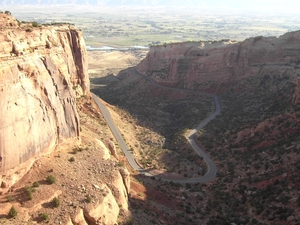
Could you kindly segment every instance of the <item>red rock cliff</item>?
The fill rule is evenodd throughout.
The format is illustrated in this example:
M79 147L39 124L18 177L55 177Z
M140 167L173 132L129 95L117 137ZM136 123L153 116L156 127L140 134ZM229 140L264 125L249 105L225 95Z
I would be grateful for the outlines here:
M160 46L152 46L146 58L138 65L137 70L141 73L148 75L158 82L173 86L184 85L185 87L219 92L225 87L237 81L250 76L262 76L265 70L276 70L279 74L290 73L300 74L298 70L298 66L300 62L300 31L288 33L278 38L274 37L259 37L251 38L239 43L233 43L229 41L211 42L195 42L179 43Z
M51 152L59 142L72 137L78 137L80 127L78 115L76 109L76 96L84 95L89 93L89 82L87 69L86 51L82 33L72 25L30 27L30 24L19 24L13 17L0 13L0 113L0 170L2 178L0 176L0 184L5 187L7 183L11 184L17 179L15 171L19 167L30 164L35 157Z

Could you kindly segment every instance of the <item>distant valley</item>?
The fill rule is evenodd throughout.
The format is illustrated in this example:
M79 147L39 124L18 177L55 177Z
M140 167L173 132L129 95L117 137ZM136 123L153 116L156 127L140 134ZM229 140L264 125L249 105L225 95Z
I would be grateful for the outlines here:
M222 7L216 9L208 7L179 7L157 6L153 7L119 6L110 6L100 5L96 6L86 5L34 5L8 5L1 7L3 11L9 9L18 20L35 21L41 24L49 24L57 22L67 22L75 25L83 31L85 40L88 46L95 47L111 46L113 47L148 46L191 41L218 41L224 39L229 39L233 41L242 41L250 37L261 36L274 36L278 37L289 31L300 30L300 19L297 13L292 11L286 12L275 13L271 10L256 11L248 10L232 10Z
M257 12L227 11L223 4L215 11L203 6L200 14L199 9L177 8L179 1L169 1L172 7L163 6L167 1L143 1L143 7L135 1L72 2L72 10L69 3L45 5L44 1L28 3L24 1L25 6L16 2L4 2L0 17L1 22L0 65L0 86L2 110L0 161L0 223L13 224L49 223L54 224L105 224L110 225L149 224L180 224L184 225L205 224L209 225L222 224L295 225L300 223L300 166L300 31L298 15L291 12L283 17L271 11ZM203 158L194 151L190 144L189 134L202 121L215 111L216 106L222 109L216 117L195 133L196 144L213 160L217 167L217 174L208 182L180 184L169 179L192 179L205 175L209 169ZM130 167L128 160L120 149L121 145L113 135L104 115L93 99L90 91L98 95L112 119L138 165L157 177L148 177ZM106 51L95 51L105 46L113 47ZM213 96L218 96L220 104L216 105ZM145 46L141 49L128 49L132 46ZM86 52L86 46L91 46L90 51ZM10 11L17 19L11 18ZM120 7L112 8L115 3Z

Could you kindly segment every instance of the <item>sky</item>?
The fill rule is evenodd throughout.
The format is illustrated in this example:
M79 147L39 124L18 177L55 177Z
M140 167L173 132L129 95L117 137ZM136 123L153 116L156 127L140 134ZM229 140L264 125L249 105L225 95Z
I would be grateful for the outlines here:
M213 8L232 9L238 9L264 11L262 10L270 11L274 10L288 13L291 12L298 12L300 17L300 0L197 0L197 4L202 6L203 7ZM166 2L166 3L171 1L173 0L161 0L161 2Z
M113 7L117 6L132 5L146 6L161 5L184 6L190 6L194 7L199 6L202 8L206 8L229 9L227 10L235 9L235 10L239 9L255 11L274 11L286 13L300 13L300 0L0 0L0 5L7 5L16 4L21 5L26 4L26 5L42 3L43 4L62 4L69 3L85 4L87 3L93 5L109 5Z

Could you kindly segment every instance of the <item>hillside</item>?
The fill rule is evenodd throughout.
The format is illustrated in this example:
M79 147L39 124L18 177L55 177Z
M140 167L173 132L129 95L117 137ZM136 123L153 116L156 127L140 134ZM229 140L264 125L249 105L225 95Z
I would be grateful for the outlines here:
M299 68L299 46L300 32L290 32L278 38L274 37L261 37L249 38L242 42L232 42L229 40L210 42L195 42L177 43L168 45L156 46L151 47L148 55L137 67L138 71L151 77L157 82L161 83L166 82L167 85L177 86L189 88L196 90L209 90L213 92L222 92L222 89L226 88L236 82L253 76L260 77L271 72L269 70L276 70L279 75L288 74L296 79Z
M186 133L210 112L213 100L196 95L198 90L218 94L222 105L222 113L197 134L198 142L217 164L219 172L216 180L205 185L187 185L183 188L173 184L161 184L142 178L145 190L143 198L137 198L133 201L138 213L137 224L145 217L150 217L153 224L157 217L162 221L175 221L180 224L297 224L300 218L299 177L300 125L299 100L300 51L299 47L300 31L285 34L279 38L271 37L263 37L249 38L242 42L232 42L228 40L217 42L188 42L151 47L147 56L138 66L120 72L115 79L94 79L103 86L93 90L110 103L118 106L122 112L130 114L134 122L147 128L144 133L136 132L138 144L132 148L138 159L147 169L156 169L167 174L189 177L205 170L205 166L193 153L187 144ZM169 91L157 87L146 81L141 74L145 75L157 83L169 87L176 87L179 91ZM156 187L160 191L159 196L163 196L170 201L167 205L152 196L152 192ZM180 89L192 90L191 95ZM144 208L153 213L142 212Z
M81 31L69 24L41 25L34 23L19 22L9 15L0 13L0 87L1 97L0 162L1 168L0 223L15 224L47 223L52 224L178 224L288 224L298 224L300 220L299 176L300 150L300 90L299 75L300 51L299 46L300 32L291 32L279 37L258 37L239 42L224 40L217 42L190 42L152 46L146 57L137 65L121 71L117 76L113 74L122 68L135 65L143 53L109 54L111 62L106 64L102 70L97 67L97 59L91 63L93 91L103 97L107 106L137 162L148 171L166 178L183 179L197 177L206 173L208 169L202 158L194 152L187 140L187 134L214 110L215 105L211 93L218 94L223 111L196 135L197 142L218 166L217 178L205 184L180 184L147 177L130 170L128 165L100 112L90 96L86 51ZM115 57L123 58L123 63L114 63ZM97 73L110 74L106 77L97 77ZM94 53L89 57L101 57Z

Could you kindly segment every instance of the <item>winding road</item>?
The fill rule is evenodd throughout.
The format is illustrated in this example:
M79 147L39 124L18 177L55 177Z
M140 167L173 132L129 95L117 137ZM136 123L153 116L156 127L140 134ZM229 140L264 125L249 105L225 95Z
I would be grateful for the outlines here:
M198 92L198 93L212 97L214 99L215 107L214 111L195 128L189 133L188 137L188 141L192 147L197 153L200 156L204 159L207 165L207 172L204 176L192 178L181 179L167 178L163 178L158 175L154 175L150 173L144 169L137 163L125 142L120 132L113 121L111 117L110 113L106 107L101 101L99 97L94 94L92 96L97 105L101 111L107 123L111 130L130 165L133 169L146 176L154 177L161 180L166 181L183 184L190 183L206 183L211 181L215 179L217 172L217 168L214 162L210 158L196 143L195 138L195 134L205 126L218 115L221 111L221 107L220 102L217 96L209 93L202 92ZM156 83L148 77L140 73L136 70L135 72L151 83L151 84L161 88L168 89L192 92L196 92L195 91L177 88L167 87Z

